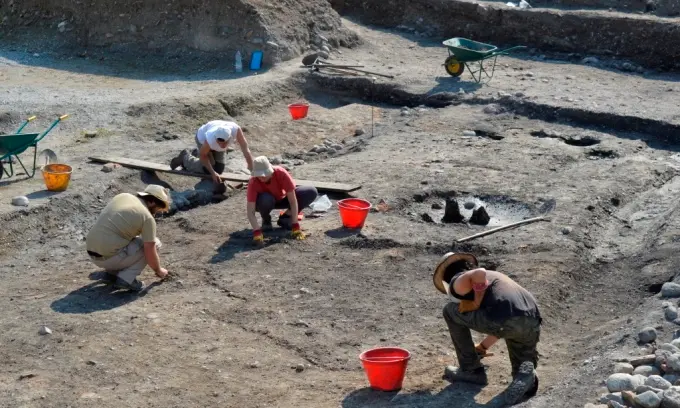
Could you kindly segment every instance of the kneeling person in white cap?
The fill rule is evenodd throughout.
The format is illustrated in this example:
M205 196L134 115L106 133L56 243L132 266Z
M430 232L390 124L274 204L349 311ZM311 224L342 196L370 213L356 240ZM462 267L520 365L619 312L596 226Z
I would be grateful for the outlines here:
M254 158L252 176L248 183L247 192L247 215L253 229L254 240L257 244L263 242L263 230L271 230L272 226L271 212L275 209L286 209L277 222L280 227L292 230L293 237L297 239L304 239L305 235L301 230L298 220L298 214L315 200L318 194L317 189L312 186L302 186L296 187L293 178L284 168L277 166L272 166L265 156ZM255 212L260 212L262 220L262 228L258 224Z
M194 156L188 149L184 149L179 155L171 160L170 166L172 171L181 166L184 170L196 173L205 173L211 175L214 182L218 184L222 183L220 176L225 169L228 149L236 143L238 143L246 161L248 170L252 170L253 160L247 141L240 126L234 122L221 120L213 120L200 127L195 135L195 142L198 148L198 157Z
M170 205L170 200L166 189L158 185L149 185L143 192L139 192L135 195L127 193L117 194L105 207L94 225L89 232L86 239L87 252L93 263L107 272L108 280L115 282L116 287L137 291L141 291L145 285L137 279L147 264L153 269L159 278L167 277L168 271L161 267L157 249L161 247L161 242L156 236L156 223L154 217L156 213L167 211Z
M539 341L542 319L534 296L528 291L504 274L478 267L477 259L472 254L462 253L448 253L442 258L433 275L433 283L439 291L450 296L451 302L446 305L443 312L457 356L459 367L450 366L446 368L444 377L451 381L459 381L487 385L487 377L471 335L471 330L504 339L506 343L511 364L513 380L505 392L505 404L513 405L536 394L538 387L538 378L535 371L538 360L537 344Z

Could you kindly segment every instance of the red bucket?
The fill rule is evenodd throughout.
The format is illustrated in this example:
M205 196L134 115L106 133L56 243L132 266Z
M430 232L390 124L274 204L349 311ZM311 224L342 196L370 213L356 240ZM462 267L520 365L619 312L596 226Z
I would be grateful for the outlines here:
M407 350L395 347L385 347L368 350L364 352L359 356L368 379L371 388L383 391L395 391L401 389L408 362L411 356Z
M344 227L352 229L358 229L363 228L366 219L372 206L370 202L362 199L352 198L344 199L337 202L342 223Z
M298 120L306 117L309 109L309 104L307 103L294 103L296 104L292 104L288 105L288 108L293 120Z

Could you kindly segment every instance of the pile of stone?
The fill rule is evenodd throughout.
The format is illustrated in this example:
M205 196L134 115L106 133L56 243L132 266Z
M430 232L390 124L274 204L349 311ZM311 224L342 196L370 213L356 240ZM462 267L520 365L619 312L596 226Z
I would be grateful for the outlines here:
M614 367L614 373L605 381L609 393L602 395L599 399L599 404L586 404L585 408L620 408L624 407L643 408L680 408L680 337L676 331L676 338L669 343L664 343L656 347L657 333L653 327L647 327L638 332L638 340L640 344L649 344L649 354L641 357L630 359L618 359Z

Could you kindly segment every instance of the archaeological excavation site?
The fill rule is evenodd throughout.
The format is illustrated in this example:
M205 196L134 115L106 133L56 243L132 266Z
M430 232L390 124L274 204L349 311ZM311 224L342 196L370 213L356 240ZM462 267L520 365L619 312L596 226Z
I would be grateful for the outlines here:
M275 0L130 1L0 0L0 308L0 407L469 408L481 407L680 408L680 212L680 3L675 0Z

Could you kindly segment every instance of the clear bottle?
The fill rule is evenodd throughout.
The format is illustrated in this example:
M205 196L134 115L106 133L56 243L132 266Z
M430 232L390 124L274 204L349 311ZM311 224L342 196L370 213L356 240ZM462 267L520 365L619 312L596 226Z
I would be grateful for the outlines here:
M239 50L236 52L235 61L235 70L237 73L241 73L243 70L242 56Z

